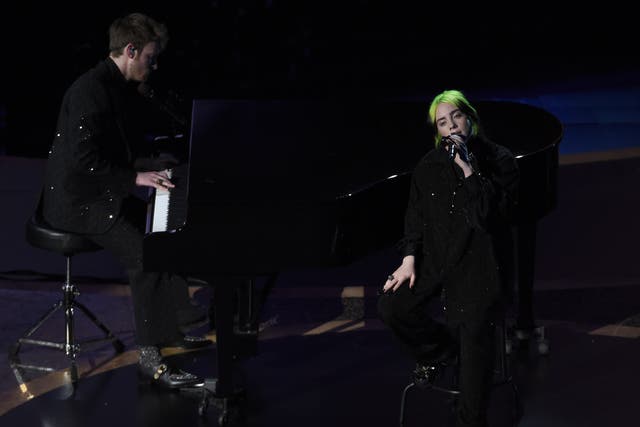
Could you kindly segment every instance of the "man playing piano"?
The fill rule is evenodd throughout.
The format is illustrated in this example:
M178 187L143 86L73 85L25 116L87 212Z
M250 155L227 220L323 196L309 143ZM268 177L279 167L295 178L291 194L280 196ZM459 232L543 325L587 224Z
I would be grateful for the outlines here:
M42 204L44 218L53 227L82 234L113 253L126 268L132 293L137 344L140 350L139 371L143 377L163 387L172 388L192 386L203 383L202 378L166 365L160 353L160 347L169 345L195 349L212 343L204 338L186 336L181 333L178 318L180 308L190 308L186 280L161 272L149 272L142 269L142 253L146 204L134 194L137 187L165 189L174 187L164 171L167 163L135 160L137 115L132 107L140 96L135 89L138 84L146 81L150 73L157 68L157 58L168 39L166 26L143 14L134 13L115 20L109 28L109 56L77 79L65 93L58 118L56 134L50 152L46 168Z
M499 251L505 249L499 238L510 228L509 217L515 206L519 173L515 158L509 150L486 139L480 131L478 116L475 109L460 91L448 90L436 96L429 107L429 120L436 127L435 147L422 158L413 172L408 206L405 217L405 233L400 245L404 257L400 266L388 277L379 300L379 315L417 362L413 380L417 385L432 383L441 367L458 359L460 396L456 410L456 426L487 426L486 414L493 370L495 343L494 321L500 313L503 290L499 268ZM446 325L429 316L427 305L439 296L443 297Z

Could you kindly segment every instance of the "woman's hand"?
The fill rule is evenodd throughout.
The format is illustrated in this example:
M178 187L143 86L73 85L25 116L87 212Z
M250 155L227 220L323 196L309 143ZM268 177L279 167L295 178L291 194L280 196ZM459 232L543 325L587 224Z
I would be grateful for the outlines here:
M456 152L454 159L454 162L463 170L465 178L469 176L473 173L473 169L471 165L460 157L458 149ZM463 135L457 134L452 134L447 138L458 147L462 143L466 143L466 139Z
M402 263L388 278L383 287L383 293L391 290L394 292L408 280L409 280L409 287L412 288L415 283L415 258L413 255L409 255L404 258Z
M461 158L457 152L453 161L463 170L465 178L469 177L473 173L473 169L471 165L463 160Z
M155 188L159 190L166 190L176 187L171 182L166 171L150 171L146 172L137 172L135 184L138 186L143 186Z

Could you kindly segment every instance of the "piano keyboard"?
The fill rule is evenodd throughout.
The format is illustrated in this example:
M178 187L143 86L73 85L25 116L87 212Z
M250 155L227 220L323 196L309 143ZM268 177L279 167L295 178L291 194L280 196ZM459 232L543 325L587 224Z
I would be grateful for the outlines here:
M188 185L187 183L188 165L184 163L166 171L168 175L175 187L171 190L165 189L156 189L150 200L148 211L147 226L147 233L152 232L161 232L174 230L183 226L186 221L187 195Z
M169 214L169 209L170 191L167 189L156 189L154 199L151 232L167 231L167 226ZM172 170L170 169L166 171L169 179L172 177Z

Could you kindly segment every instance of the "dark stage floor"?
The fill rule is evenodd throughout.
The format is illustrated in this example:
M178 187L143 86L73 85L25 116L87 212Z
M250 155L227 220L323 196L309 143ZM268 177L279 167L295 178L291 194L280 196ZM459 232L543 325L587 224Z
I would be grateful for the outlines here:
M363 321L343 320L339 327L320 333L309 333L318 324L313 318L327 311L321 299L275 298L268 308L282 310L305 304L309 323L268 325L259 343L258 355L238 364L237 378L246 388L246 424L252 426L387 426L398 425L400 398L403 387L408 383L411 364L392 343L388 333L377 320L366 315ZM630 301L640 301L640 284L621 287L538 291L536 296L542 315L539 321L545 328L551 351L547 356L538 355L535 344L515 349L510 360L524 411L518 426L572 427L601 426L636 426L639 414L637 405L640 351L637 338L640 333L640 322L634 321ZM58 387L12 409L1 418L3 426L119 426L123 427L216 425L220 411L213 401L201 417L198 412L199 395L160 391L138 383L135 365L125 363L119 367L80 380L76 393L72 397L68 386ZM450 403L445 395L428 390L417 390L408 396L405 426L446 425ZM214 348L171 356L179 365L206 376L215 377ZM514 405L510 388L503 386L494 390L491 411L492 426L508 426ZM635 336L612 336L612 331L596 331L604 326L615 323L635 332ZM365 297L368 313L374 300Z

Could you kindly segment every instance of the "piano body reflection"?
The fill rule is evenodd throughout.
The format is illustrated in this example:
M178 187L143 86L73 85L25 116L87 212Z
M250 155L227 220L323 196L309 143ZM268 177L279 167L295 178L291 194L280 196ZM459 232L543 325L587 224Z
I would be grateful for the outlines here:
M427 122L427 104L422 102L363 100L354 101L290 100L203 100L193 101L189 162L174 183L184 194L176 196L179 213L174 220L169 208L168 230L146 234L144 242L144 265L147 270L180 272L215 285L214 295L218 372L215 396L225 399L233 397L234 328L232 302L237 279L268 275L289 269L343 265L374 251L392 246L402 235L411 173L416 163L432 145L432 129ZM556 118L541 110L519 104L487 102L477 105L483 122L495 121L498 125L487 129L497 142L517 140L523 147L511 147L534 182L522 186L521 206L534 216L524 219L535 225L536 217L546 214L555 204L555 176L559 136ZM504 120L513 113L513 121Z

